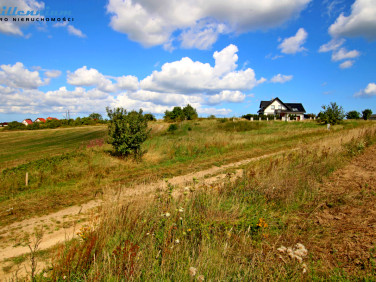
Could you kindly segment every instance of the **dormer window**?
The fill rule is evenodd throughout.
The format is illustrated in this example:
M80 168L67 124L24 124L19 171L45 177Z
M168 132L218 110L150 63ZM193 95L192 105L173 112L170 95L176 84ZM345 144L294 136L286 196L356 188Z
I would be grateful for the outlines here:
M292 108L293 111L298 111L298 109L296 108Z

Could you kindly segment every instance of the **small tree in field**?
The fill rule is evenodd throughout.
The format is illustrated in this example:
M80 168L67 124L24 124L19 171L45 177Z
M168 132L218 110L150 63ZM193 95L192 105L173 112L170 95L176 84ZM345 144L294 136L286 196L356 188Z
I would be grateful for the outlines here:
M346 116L347 119L359 119L360 117L360 113L356 111L351 111L347 113Z
M369 118L372 114L372 110L368 109L364 109L366 110L362 111L362 116L364 120L368 120Z
M345 116L344 111L342 107L337 105L335 102L331 102L330 105L324 105L322 106L323 110L319 113L318 118L319 116L319 121L324 123L333 125L341 122Z
M128 113L125 109L121 108L109 109L111 108L106 108L108 115L110 119L108 124L108 128L109 142L115 150L115 152L123 156L133 155L136 160L141 159L143 152L141 151L141 147L142 143L146 140L150 131L147 128L147 120L143 114L142 109L140 109L138 113L137 111L132 111Z

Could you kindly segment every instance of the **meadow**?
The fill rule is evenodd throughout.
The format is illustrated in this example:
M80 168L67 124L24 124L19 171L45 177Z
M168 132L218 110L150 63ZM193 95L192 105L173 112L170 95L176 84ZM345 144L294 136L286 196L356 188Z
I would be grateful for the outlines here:
M329 133L325 127L313 122L235 122L223 120L207 120L202 120L181 122L175 132L168 132L169 123L157 122L150 123L151 131L150 137L144 144L145 153L142 162L137 163L130 159L122 159L112 155L112 149L106 142L106 127L100 126L35 131L1 132L0 164L3 169L0 176L0 211L12 209L12 213L1 217L0 225L30 217L47 213L69 206L86 202L93 199L108 189L122 189L138 183L146 183L207 168L215 165L219 166L239 160L294 148L302 144L312 144L323 138L339 138L345 133L355 128L362 128L374 125L369 122L348 122L334 127ZM25 182L26 173L28 173L28 186Z
M161 122L150 122L151 134L144 146L145 153L141 162L115 157L106 141L106 127L99 126L26 132L0 132L3 146L0 150L2 169L0 179L0 211L10 211L1 215L0 224L4 225L30 217L45 214L73 205L80 204L112 191L120 191L138 183L148 184L166 178L166 188L156 189L154 199L146 200L143 196L117 202L105 202L101 214L80 231L79 240L69 241L53 254L52 267L39 275L40 281L46 276L53 280L117 280L128 279L143 281L189 281L193 279L218 280L259 280L350 279L356 277L367 279L374 274L371 262L361 267L352 266L349 271L342 271L340 262L330 262L333 267L326 269L327 261L314 255L306 256L303 249L300 259L294 259L276 250L283 244L297 252L295 244L299 242L310 248L307 232L315 228L312 224L304 223L306 215L316 211L323 196L319 194L322 182L335 171L341 168L376 141L376 123L361 121L347 121L328 130L315 122L258 122L201 119L179 123L175 131L168 131L169 124ZM185 187L176 187L168 182L170 177L197 171L275 152L279 154L244 165L242 177L236 180L231 179L232 170L228 170L229 177L209 186L200 184L194 179ZM26 171L29 176L29 184L25 184ZM2 156L9 154L11 160Z

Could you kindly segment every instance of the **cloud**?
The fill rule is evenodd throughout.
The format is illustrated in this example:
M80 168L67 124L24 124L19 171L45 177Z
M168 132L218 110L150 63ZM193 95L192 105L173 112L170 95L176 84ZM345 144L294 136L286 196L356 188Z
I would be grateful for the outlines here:
M82 31L76 28L72 25L70 25L66 20L65 22L57 23L52 26L56 28L62 27L66 28L69 34L79 37L84 38L88 37L82 32Z
M341 38L341 39L336 38L334 39L333 39L327 43L321 46L320 47L319 51L320 53L325 52L333 51L338 49L339 48L345 43L345 39Z
M145 90L164 93L197 94L197 93L210 95L218 93L225 90L231 90L236 91L249 90L266 80L264 79L257 80L255 76L255 72L249 68L242 70L236 70L238 57L236 53L239 49L234 45L230 45L219 52L215 52L213 56L215 60L214 68L207 63L203 63L198 61L194 62L190 58L186 57L171 63L166 63L162 66L161 71L155 71L140 82L140 87Z
M278 47L280 49L282 53L289 54L295 54L299 52L306 51L307 49L302 46L306 41L308 34L304 29L305 28L301 28L297 31L296 35L288 38L285 38L282 42Z
M78 37L85 38L87 37L82 31L76 28L72 25L68 25L67 27L68 33Z
M342 60L355 58L361 55L360 54L357 50L348 51L347 49L343 48L342 48L338 50L333 52L332 55L332 61L338 61Z
M38 71L31 71L25 68L25 66L20 62L18 62L13 65L1 65L0 67L3 71L0 71L0 84L2 84L11 87L18 87L28 89L35 89L39 87L48 83L48 80L43 81Z
M355 62L354 60L348 60L340 64L340 68L343 69L349 68L352 67Z
M23 11L36 11L44 9L44 3L39 1L31 0L0 0L0 8L7 7L17 7L18 11L22 10ZM20 28L25 27L31 23L24 21L20 21L13 22L12 17L1 16L3 19L8 17L8 21L1 21L0 26L0 32L2 33L21 36L25 36ZM23 18L35 18L35 16L23 16ZM36 16L39 17L41 16Z
M289 81L293 79L293 75L286 75L278 74L274 76L270 81L273 83L284 83Z
M345 16L342 12L336 20L329 28L329 33L334 37L343 37L341 36L353 37L362 36L374 41L376 38L376 4L374 0L356 0L353 4L351 8L351 13L349 16Z
M159 71L155 71L140 81L136 76L130 75L114 76L104 75L96 69L84 66L75 70L67 72L67 83L74 86L73 90L67 86L63 86L56 90L44 92L39 90L38 87L46 84L50 78L59 76L61 72L57 70L45 70L38 66L34 72L25 68L22 63L17 63L13 66L5 65L0 66L4 71L0 71L0 93L1 99L0 112L44 113L57 112L64 113L67 109L74 113L89 113L94 111L103 112L106 106L114 107L121 106L129 110L143 108L145 112L160 114L167 110L171 110L175 106L183 106L190 104L203 114L210 114L225 115L230 113L230 109L217 109L210 106L225 103L239 103L245 100L247 92L267 80L264 78L256 79L255 71L249 68L239 70L237 65L238 57L238 48L234 45L230 45L220 51L213 52L214 66L204 62L194 61L187 57L163 65ZM44 72L45 78L44 80L39 76L39 71Z
M376 96L376 84L374 83L369 83L365 89L360 91L355 94L354 93L354 97L371 97Z
M234 91L224 90L226 91L222 91L218 94L213 95L208 98L208 104L213 104L211 105L217 104L221 104L219 103L226 102L239 103L244 101L246 97L247 96L243 93L239 91Z
M67 76L67 82L72 85L79 86L94 86L96 87L100 90L106 92L115 92L117 88L113 85L112 81L108 79L102 74L97 70L92 68L87 70L87 66L83 66L83 67L78 69L74 72L72 73L68 71Z
M46 72L44 73L46 77L51 78L56 78L60 76L61 75L61 71L57 70L46 70L48 71L44 71Z
M126 76L124 76L116 78L117 82L117 87L122 90L137 90L139 87L139 82L137 77L130 75Z
M257 0L239 1L215 0L187 0L173 1L163 0L159 1L149 0L109 0L106 11L111 15L110 26L116 31L127 34L130 40L138 42L147 47L159 45L163 45L167 48L172 49L172 41L176 39L181 42L181 47L190 48L209 49L221 33L233 33L237 34L255 30L263 30L278 26L299 14L311 0L265 0L261 2Z

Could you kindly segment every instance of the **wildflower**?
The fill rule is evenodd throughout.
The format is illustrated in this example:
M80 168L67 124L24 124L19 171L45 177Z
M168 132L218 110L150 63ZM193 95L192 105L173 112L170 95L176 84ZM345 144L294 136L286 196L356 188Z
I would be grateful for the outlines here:
M184 210L181 206L178 211L181 213L185 211Z
M198 281L204 281L205 280L203 275L199 275L197 278Z
M149 232L145 234L148 236L151 234Z
M276 250L280 251L278 252L285 253L287 249L287 248L283 246L282 246Z
M186 230L189 232L190 232L193 230L191 229Z
M304 273L308 272L307 271L307 266L304 262L302 265L303 270L301 271Z
M67 279L66 278L65 274L63 277L63 280Z
M184 219L181 217L178 219L182 221Z
M170 213L166 212L165 216L168 217L170 217Z
M176 244L179 244L181 242L179 241L181 240L177 239L175 241Z
M186 191L190 191L190 186L189 188L188 186L183 189Z
M193 277L196 275L197 271L198 270L194 267L190 267L189 270L189 274Z

